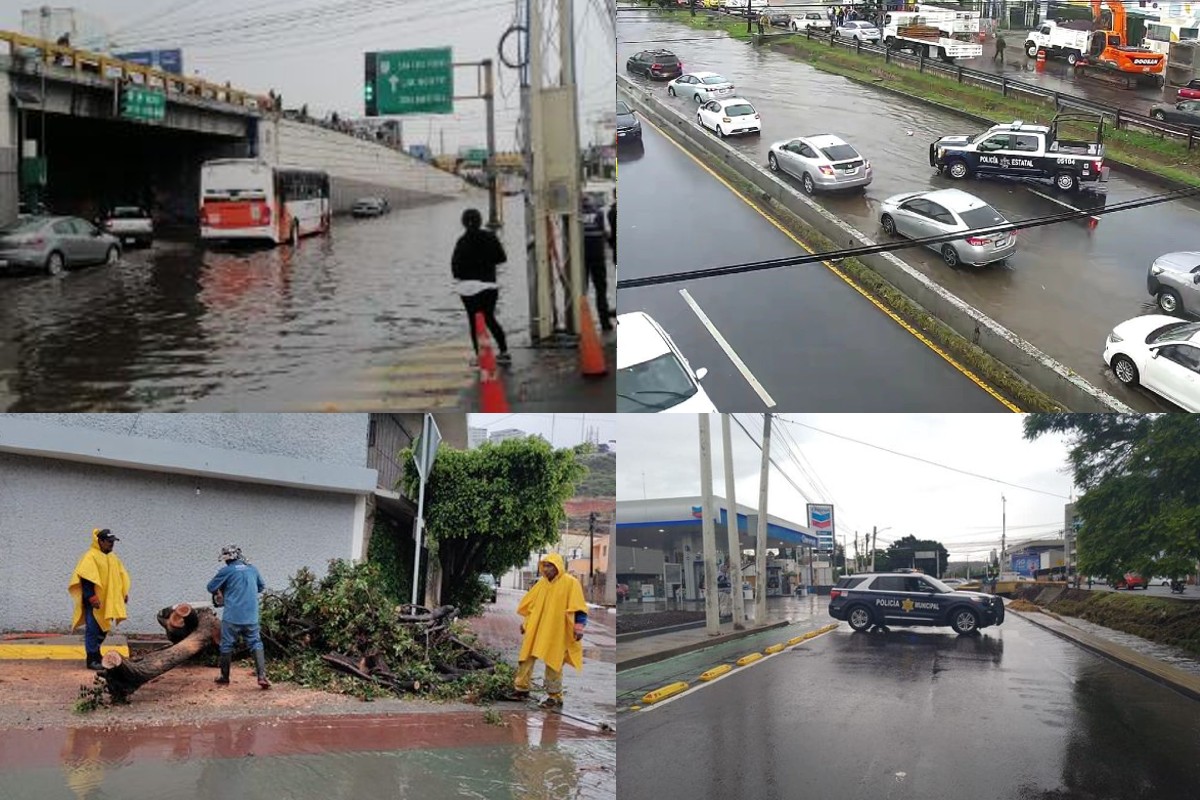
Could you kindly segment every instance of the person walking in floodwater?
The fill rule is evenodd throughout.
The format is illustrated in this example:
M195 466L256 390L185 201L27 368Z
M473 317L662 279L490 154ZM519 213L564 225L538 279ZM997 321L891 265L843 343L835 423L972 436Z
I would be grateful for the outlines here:
M995 53L993 58L993 62L998 61L1003 65L1005 61L1005 54L1006 42L1002 33L998 31L996 35L995 44Z
M495 316L495 310L498 300L497 266L506 263L507 258L503 246L493 232L483 229L481 213L476 209L466 209L461 216L465 231L457 241L452 257L452 273L456 283L456 291L462 299L467 314L471 341L477 357L479 349L475 321L476 313L482 313L486 324L496 342L499 352L497 359L500 363L511 363L504 331Z

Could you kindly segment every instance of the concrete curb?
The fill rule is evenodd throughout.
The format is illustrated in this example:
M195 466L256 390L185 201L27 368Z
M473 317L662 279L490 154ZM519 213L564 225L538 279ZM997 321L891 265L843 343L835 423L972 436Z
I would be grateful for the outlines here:
M1006 607L1006 611L1097 654L1143 675L1194 700L1200 700L1200 676L1195 676L1155 659L1118 644L1104 640L1077 629L1051 615L1055 622L1051 623L1046 620L1047 614L1014 611Z
M912 267L891 252L857 258L934 317L999 361L1035 388L1074 411L1131 413L1133 409L1086 381L1067 367ZM619 74L616 82L635 107L664 130L671 132L672 138L690 152L733 173L763 193L760 199L778 203L835 245L852 247L876 244L875 241L738 152L701 129L646 90Z
M755 628L724 634L704 640L625 660L618 660L616 666L617 672L642 666L664 660L676 656L705 649L713 646L736 640L755 634L783 627L793 623L785 620Z
M627 642L662 634L705 627L707 623L704 621L697 621L677 625L643 631L632 632L625 634L617 634L617 641L618 645L622 642Z

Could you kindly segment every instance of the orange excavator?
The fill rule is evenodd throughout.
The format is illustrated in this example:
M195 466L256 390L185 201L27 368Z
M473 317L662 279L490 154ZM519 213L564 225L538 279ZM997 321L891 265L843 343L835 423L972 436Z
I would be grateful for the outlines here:
M1076 64L1076 71L1085 74L1091 71L1118 73L1128 78L1148 80L1161 87L1165 81L1165 55L1147 49L1127 44L1127 20L1123 3L1119 0L1090 0L1093 14L1094 27L1090 34L1088 54ZM1111 25L1106 29L1102 9L1106 4L1111 15Z

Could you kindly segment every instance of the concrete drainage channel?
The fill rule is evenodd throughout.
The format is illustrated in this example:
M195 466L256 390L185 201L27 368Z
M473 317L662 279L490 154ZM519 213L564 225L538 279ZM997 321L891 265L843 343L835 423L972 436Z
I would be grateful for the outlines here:
M1034 390L1013 392L1029 410L1052 410L1056 403L1074 412L1133 412L1129 406L1086 381L1064 365L889 252L855 258L921 310L947 326L955 334L978 347L992 363L984 365L984 373L1002 386L1016 379ZM754 187L761 195L763 209L787 227L794 229L802 240L813 237L796 228L806 227L820 237L852 247L878 244L863 233L767 171L762 166L702 130L690 119L620 74L616 83L635 109L722 176ZM896 307L896 311L904 317L908 310Z

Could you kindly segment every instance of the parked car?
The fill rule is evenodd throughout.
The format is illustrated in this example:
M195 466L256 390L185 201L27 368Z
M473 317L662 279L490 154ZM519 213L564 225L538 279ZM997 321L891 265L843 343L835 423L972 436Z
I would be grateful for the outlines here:
M640 144L642 140L642 129L634 111L625 101L616 100L616 121L618 145L623 144Z
M706 369L694 370L666 332L645 312L632 312L618 316L617 411L627 413L683 412L700 413L715 413L716 409L699 383L707 373Z
M65 216L23 217L10 225L0 229L0 271L13 271L23 269L43 269L51 275L58 275L73 267L94 264L115 264L121 257L121 248L118 239L81 218Z
M742 133L761 133L761 125L760 116L748 101L737 97L720 100L711 100L701 105L697 113L697 121L701 126L715 131L719 137Z
M769 23L772 27L789 28L794 15L789 13L777 10L768 9L767 12Z
M1194 99L1200 99L1200 78L1193 78L1189 83L1178 90L1177 95L1177 100Z
M1191 99L1177 102L1173 104L1154 104L1150 106L1150 116L1157 120L1193 127L1200 127L1200 99Z
M101 216L97 223L99 227L116 237L124 244L149 246L153 243L154 224L151 214L138 206L117 206Z
M910 238L922 238L958 232L967 232L1006 224L1007 220L995 209L979 198L957 189L943 189L932 191L902 193L882 201L880 222L888 235L897 234ZM1003 233L973 233L955 241L926 245L939 253L947 265L955 269L962 264L982 266L1011 257L1017 251L1017 237L1015 231Z
M821 134L776 142L770 146L768 154L768 165L772 171L782 171L799 179L806 194L812 194L817 190L830 190L854 188L864 188L872 182L871 164L856 149L840 138L831 134Z
M877 43L882 37L881 31L871 22L863 20L851 20L836 28L835 34L839 38L852 39L864 42Z
M1115 589L1126 589L1133 590L1139 588L1145 590L1147 589L1147 583L1143 577L1135 573L1128 572L1111 585Z
M683 75L683 65L675 54L668 50L662 49L639 51L627 60L627 71L633 74L640 74L649 79L667 80Z
M1140 385L1191 412L1200 412L1200 323L1183 321L1165 315L1145 315L1128 320L1116 326L1107 338L1103 358L1121 382L1128 385Z
M1163 576L1155 576L1150 579L1149 584L1159 586L1169 586L1171 582L1171 578Z
M711 72L698 72L684 74L668 83L667 88L668 94L672 96L691 97L695 102L700 103L719 98L733 96L735 89L734 84L719 74Z
M957 588L969 582L967 580L958 578L942 578L942 583L953 588Z
M378 197L367 197L363 198L359 198L353 205L351 210L352 216L357 218L376 217L384 215L390 211L390 206L386 198Z
M498 596L498 588L499 582L492 574L480 574L478 577L480 581L486 588L490 590L489 602L496 603Z
M812 11L791 18L790 27L792 31L799 32L810 28L818 30L829 31L832 27L832 23L826 14Z
M1154 296L1160 309L1168 314L1177 315L1181 313L1188 313L1200 315L1200 251L1183 251L1162 255L1153 262L1148 271L1147 280L1148 293Z

